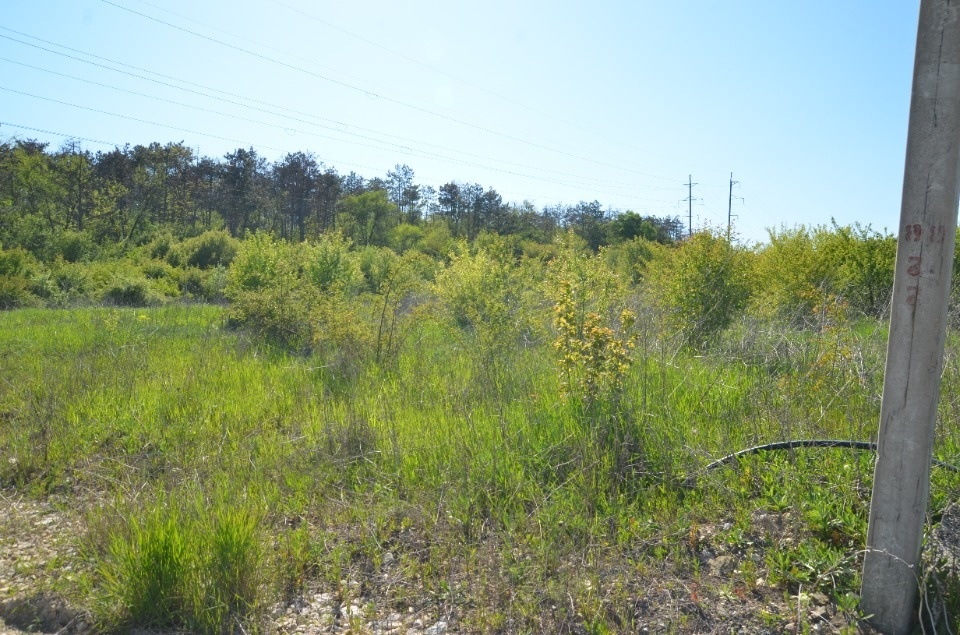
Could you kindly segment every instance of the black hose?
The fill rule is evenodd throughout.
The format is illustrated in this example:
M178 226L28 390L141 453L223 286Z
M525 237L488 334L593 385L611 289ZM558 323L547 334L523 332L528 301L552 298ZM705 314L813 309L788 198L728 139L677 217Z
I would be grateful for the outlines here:
M774 451L801 448L845 448L866 451L876 451L877 443L865 441L826 439L813 439L811 440L791 440L766 444L745 449L723 457L708 464L704 469L708 471L733 462L746 455L754 454L764 451ZM960 468L933 458L933 464L954 472L960 472Z

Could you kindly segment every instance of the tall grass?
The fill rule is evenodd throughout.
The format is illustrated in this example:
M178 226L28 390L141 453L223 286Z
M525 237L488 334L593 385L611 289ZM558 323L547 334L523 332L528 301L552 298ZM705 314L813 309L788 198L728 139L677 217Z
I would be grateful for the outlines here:
M241 624L254 618L263 601L263 547L258 515L248 502L240 508L234 496L206 502L201 498L185 501L172 499L162 492L142 509L129 509L129 503L120 503L125 514L105 514L97 518L105 544L90 546L104 549L91 554L98 564L94 574L98 588L97 609L104 628L133 627L188 629L193 632L215 633L233 631L236 622Z
M884 333L879 323L849 323L815 332L742 322L725 332L710 352L693 353L641 328L616 406L588 409L565 395L549 343L532 340L503 352L501 371L489 375L447 322L423 318L403 341L390 365L369 360L348 377L325 365L322 355L296 355L223 327L223 310L213 306L168 306L154 309L20 310L0 315L0 482L36 496L55 491L81 492L104 503L91 509L84 545L90 592L79 600L94 608L105 627L152 626L226 633L238 623L257 631L269 602L312 585L328 585L342 595L352 592L343 580L358 575L374 585L388 551L395 556L403 582L386 590L395 611L429 596L441 607L468 595L475 604L464 619L478 630L547 630L571 624L630 630L626 600L645 593L629 576L643 570L693 577L704 564L697 526L719 526L717 537L754 564L736 574L743 585L762 577L781 594L820 589L839 602L859 588L857 556L863 545L873 457L839 449L760 455L708 473L702 468L720 456L763 442L823 436L869 440L876 434ZM757 537L756 514L788 514L793 544ZM957 405L957 361L951 351L945 371L941 416L952 421ZM960 463L960 443L953 427L941 425L935 450L941 459ZM956 497L958 478L943 471L935 473L934 511ZM497 390L477 387L495 379Z

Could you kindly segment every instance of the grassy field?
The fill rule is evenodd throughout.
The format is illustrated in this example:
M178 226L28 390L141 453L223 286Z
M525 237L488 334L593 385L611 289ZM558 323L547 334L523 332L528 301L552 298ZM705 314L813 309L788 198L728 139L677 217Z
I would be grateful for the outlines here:
M323 617L329 630L376 631L381 617L417 615L420 625L442 624L451 632L779 632L827 627L857 633L859 581L874 458L871 453L829 448L760 453L708 472L709 462L748 446L791 439L874 439L879 416L886 327L867 320L813 333L752 320L735 324L708 353L692 354L641 329L616 400L567 399L550 343L534 340L490 355L431 320L419 321L387 362L332 366L321 354L292 354L225 325L225 309L213 305L172 305L151 309L20 310L0 313L0 482L6 497L56 503L81 520L68 563L76 578L54 575L67 561L60 559L38 574L34 593L54 594L82 612L93 629L122 631L135 626L203 632L284 631L277 612L311 594L326 593L338 608ZM935 550L935 527L959 495L960 478L947 469L933 470L930 537L924 572L926 618L930 625L960 620L960 577ZM948 345L936 454L947 463L960 464L960 358L954 337Z

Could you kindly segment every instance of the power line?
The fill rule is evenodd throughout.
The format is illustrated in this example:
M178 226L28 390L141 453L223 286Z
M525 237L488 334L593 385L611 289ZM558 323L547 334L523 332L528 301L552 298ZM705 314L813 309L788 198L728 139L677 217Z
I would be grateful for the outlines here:
M8 87L0 86L1 90L28 97L97 113L129 120L150 125L154 125L192 134L197 134L233 143L243 143L235 139L189 129L95 108L13 89ZM413 156L425 156L429 158L439 158L449 162L470 166L538 181L559 185L571 185L567 182L512 171L420 151L420 155L415 154L411 151L400 149L399 153ZM247 118L183 104L178 102L171 102L185 107L192 108L224 116L233 117L263 125L272 125ZM377 149L384 149L357 142L334 138L319 134L306 131L295 130L302 133L335 140L363 147L371 147ZM582 190L612 196L618 196L614 193L581 185L575 186ZM657 202L666 202L661 200L644 197L631 196L630 199ZM284 151L278 148L262 145L261 147L280 152ZM283 128L283 126L272 124L276 127ZM392 145L385 142L379 142L385 145Z
M620 140L606 136L566 120L553 114L526 104L510 97L444 70L358 34L319 17L278 0L270 0L271 2L332 29L426 69L454 80L481 92L488 94L505 102L553 120L606 141L617 144L635 151L637 148ZM670 157L647 152L653 156L675 160ZM143 4L159 8L155 5L144 0L138 0ZM667 179L670 177L661 177Z
M123 144L112 141L108 141L75 135L69 133L41 128L26 126L18 123L0 120L0 126L9 126L21 130L57 136L67 139L73 139L95 143L106 146L119 147ZM316 157L321 163L337 161L337 164L367 169L379 172L385 172L389 170L382 167L375 167L366 165L343 162L338 161L335 159L325 159L321 157ZM524 201L530 200L530 197L520 193L507 190L503 190L497 189L496 192L502 195L511 195L515 196L517 200ZM439 182L443 180L434 176L433 180ZM247 200L254 200L248 196L242 197ZM197 152L197 157L202 158ZM336 167L331 164L331 167Z
M307 131L287 127L233 114L206 108L195 105L155 96L91 80L85 79L0 57L0 60L24 66L63 77L114 90L128 94L147 98L152 100L175 105L190 109L267 126L277 127L286 130L355 145L379 149L383 148L355 142ZM22 95L63 104L74 107L86 109L86 107L41 96L23 92ZM393 145L378 139L356 135L383 145ZM433 156L456 162L458 160L438 155ZM123 115L101 111L96 111L105 114L111 114L122 117ZM409 150L403 146L394 146L402 150ZM0 87L0 89L9 90L13 92L20 92L10 89ZM329 128L324 126L318 127Z
M7 125L17 129L57 136L60 136L66 139L75 139L108 146L118 147L120 144L113 142L67 134L60 132L25 126L11 122L4 121L0 121L0 126Z
M329 70L334 72L372 85L377 85L366 78L333 67L318 63L315 59L306 58L286 50L226 30L214 25L195 19L162 6L143 0L135 0L140 3L167 14L172 15L187 21L238 40L244 41L299 61L307 63L315 67ZM414 100L418 99L415 95L399 93Z
M70 47L11 29L0 26L4 30L73 52L183 84L234 98L230 99L215 96L201 90L196 90L108 66L1 34L0 37L34 48L96 67L197 95L280 117L287 117L293 120L355 136L367 137L350 132L345 128L350 128L397 139L412 143L487 160L566 177L581 178L576 175L507 161L417 140L351 124L256 99L217 89L146 69ZM337 125L337 129L307 121L236 101L237 99L278 109L320 121L326 121ZM671 190L674 188L656 186L629 184L606 179L592 178L588 181L631 189L638 187L649 190ZM61 75L80 81L95 83L88 80L71 76L37 67L32 67L43 71ZM667 177L633 170L637 174L658 179L666 179ZM5 60L21 65L30 66L13 60ZM105 85L116 90L127 90Z
M417 156L414 152L429 158L440 158L462 164L545 181L554 183L569 184L569 180L561 181L552 180L533 175L528 175L465 161L433 153L386 141L381 139L302 119L289 117L280 113L238 102L219 98L199 92L118 70L116 71L166 86L256 111L351 136L393 147L412 156ZM261 125L274 126L278 125L233 114L143 93L29 64L0 56L0 60L69 79L125 93L200 111L250 122ZM578 175L540 168L444 147L436 144L424 143L394 135L372 131L376 134L397 138L416 144L437 148L462 155L533 170L579 180L587 186L591 183L628 190L638 188L656 190L666 190L671 188L652 186L641 186L604 179L584 179ZM353 144L363 147L363 144L284 126L284 130L296 132ZM610 194L600 190L593 191Z
M27 126L17 123L6 121L0 121L0 125L7 125L19 129L62 137L68 139L75 139L87 141L107 146L111 146L118 148L123 144L84 137L67 133L41 128ZM343 161L333 158L316 157L319 162L323 164L329 163L332 168L335 161L338 165L344 165L355 168L360 168L384 173L391 168L378 167L350 162ZM242 146L253 147L254 144L234 141ZM163 126L169 127L182 132L190 132L190 131L174 128L171 126ZM266 146L260 146L269 149L277 149Z
M146 19L193 36L251 56L331 83L337 86L361 93L366 96L378 99L483 132L551 152L609 168L656 178L668 178L644 173L617 165L595 160L492 129L396 99L341 81L284 61L218 39L124 6L110 0L101 0L103 3Z
M26 92L17 90L0 85L0 90L49 102L63 105L109 116L160 127L171 129L180 132L185 132L239 144L244 145L242 141L235 139L218 135L180 127L104 110L76 104L48 97L41 96ZM268 146L261 146L275 151L282 152L281 149Z

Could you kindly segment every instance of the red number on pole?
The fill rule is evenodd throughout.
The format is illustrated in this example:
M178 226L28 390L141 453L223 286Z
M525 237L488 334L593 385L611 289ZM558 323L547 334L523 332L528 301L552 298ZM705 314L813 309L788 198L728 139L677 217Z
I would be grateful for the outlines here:
M917 242L921 240L923 232L922 224L908 224L904 226L903 235L904 240Z
M921 271L921 256L908 256L908 266L907 271L908 275L915 277L920 275Z
M914 284L909 286L907 290L908 294L906 300L907 304L913 306L916 304L919 291L919 284Z

